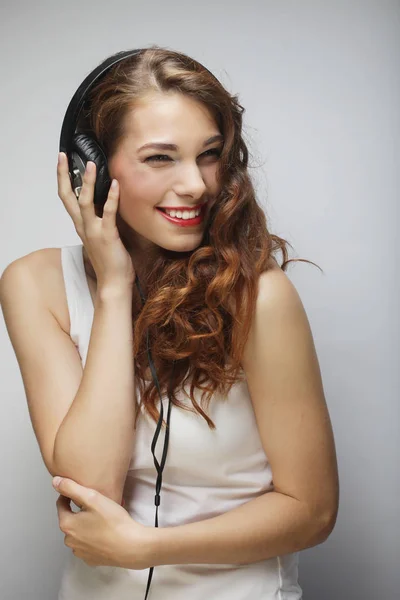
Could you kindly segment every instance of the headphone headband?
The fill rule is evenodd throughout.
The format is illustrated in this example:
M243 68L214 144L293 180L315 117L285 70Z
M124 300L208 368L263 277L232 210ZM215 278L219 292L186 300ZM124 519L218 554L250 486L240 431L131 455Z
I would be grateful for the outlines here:
M142 51L142 49L134 49L134 50L118 52L105 60L97 67L87 75L74 94L70 102L66 111L62 126L59 145L59 151L69 154L71 150L71 143L82 108L86 99L87 95L94 85L112 66L128 57L136 55Z
M77 131L81 112L90 91L96 82L108 72L111 67L127 58L141 53L145 49L136 49L127 51L121 51L107 58L87 75L74 94L67 108L62 124L58 150L66 154L68 162L68 169L72 187L78 201L82 185L87 162L92 160L97 167L93 203L101 208L106 201L111 183L105 152L93 132Z

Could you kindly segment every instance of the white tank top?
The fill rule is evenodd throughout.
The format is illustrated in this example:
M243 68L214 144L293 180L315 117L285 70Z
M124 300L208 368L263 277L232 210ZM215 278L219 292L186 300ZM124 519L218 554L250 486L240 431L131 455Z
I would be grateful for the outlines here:
M271 468L262 446L246 381L234 384L226 398L216 394L211 400L207 413L216 425L216 430L210 430L206 422L201 416L172 405L170 419L170 431L168 451L162 476L161 501L158 511L159 527L167 527L207 519L228 511L264 493L273 489ZM207 564L163 565L155 567L147 600L298 600L302 598L302 591L298 583L298 552L243 565L229 564ZM108 566L90 567L71 552L63 573L58 600L144 600L149 570L133 570ZM134 520L148 526L155 526L155 487L157 474L150 445L157 425L143 410L138 418L132 449L132 453L123 494L126 509ZM61 247L61 259L71 324L70 335L78 350L84 367L86 360L94 312L94 308L85 273L82 253L83 245ZM165 431L162 427L155 451L157 461L161 462ZM191 403L182 391L176 396L191 407ZM163 398L164 418L166 418L168 399L166 394ZM200 403L200 391L195 399Z

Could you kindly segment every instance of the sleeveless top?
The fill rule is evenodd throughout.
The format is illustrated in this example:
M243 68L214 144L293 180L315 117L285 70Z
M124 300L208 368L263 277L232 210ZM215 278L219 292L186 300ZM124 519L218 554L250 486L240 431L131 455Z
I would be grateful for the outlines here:
M171 405L169 446L162 477L161 502L158 511L160 528L208 519L228 511L266 492L273 490L271 468L262 446L246 381L235 383L226 397L216 395L211 399L207 412L217 428L212 431L201 416ZM247 564L207 564L163 565L155 566L147 600L202 600L214 598L221 600L296 600L302 599L302 591L298 583L298 552ZM58 600L144 600L149 573L149 569L137 570L108 566L89 566L71 552L63 571ZM142 411L138 418L123 495L126 510L135 521L148 526L155 527L155 511L154 498L157 473L150 447L157 424ZM71 325L70 335L79 353L84 368L90 338L94 309L84 268L82 249L83 244L61 247L61 259ZM154 454L160 464L166 430L162 427ZM163 397L164 419L168 408L168 397ZM176 394L184 403L187 399L182 390ZM200 393L196 400L200 403Z

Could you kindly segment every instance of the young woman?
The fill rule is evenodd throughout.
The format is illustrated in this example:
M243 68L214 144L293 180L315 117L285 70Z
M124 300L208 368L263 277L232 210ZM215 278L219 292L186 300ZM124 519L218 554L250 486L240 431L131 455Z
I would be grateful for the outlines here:
M248 172L248 152L242 137L242 107L202 65L184 54L153 46L114 65L92 89L83 121L105 151L110 175L114 180L101 215L93 202L96 166L89 161L78 201L71 187L66 156L61 153L57 171L59 195L83 244L38 250L11 263L1 276L1 305L23 378L31 419L48 472L64 477L57 502L60 526L72 551L60 585L59 600L138 600L144 598L149 567L156 565L149 600L260 599L298 600L303 595L298 580L298 551L326 541L336 522L339 488L334 441L311 330L300 297L284 271L289 263L285 240L270 233ZM158 528L154 526L156 470L150 449L161 407L146 351L146 332L162 394L166 394L172 376L169 448L164 470ZM134 283L137 277L146 298L144 305ZM273 254L281 249L285 261L279 267ZM70 499L83 510L75 514L70 507Z

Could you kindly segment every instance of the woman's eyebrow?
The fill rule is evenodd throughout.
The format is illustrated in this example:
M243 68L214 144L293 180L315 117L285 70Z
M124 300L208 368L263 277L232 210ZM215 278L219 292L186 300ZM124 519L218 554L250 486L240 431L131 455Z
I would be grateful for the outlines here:
M177 145L169 143L154 142L150 142L140 147L138 150L139 151L150 147L165 150L177 151L179 148ZM204 142L203 147L205 147L210 144L219 141L223 141L224 137L220 134L211 137Z

